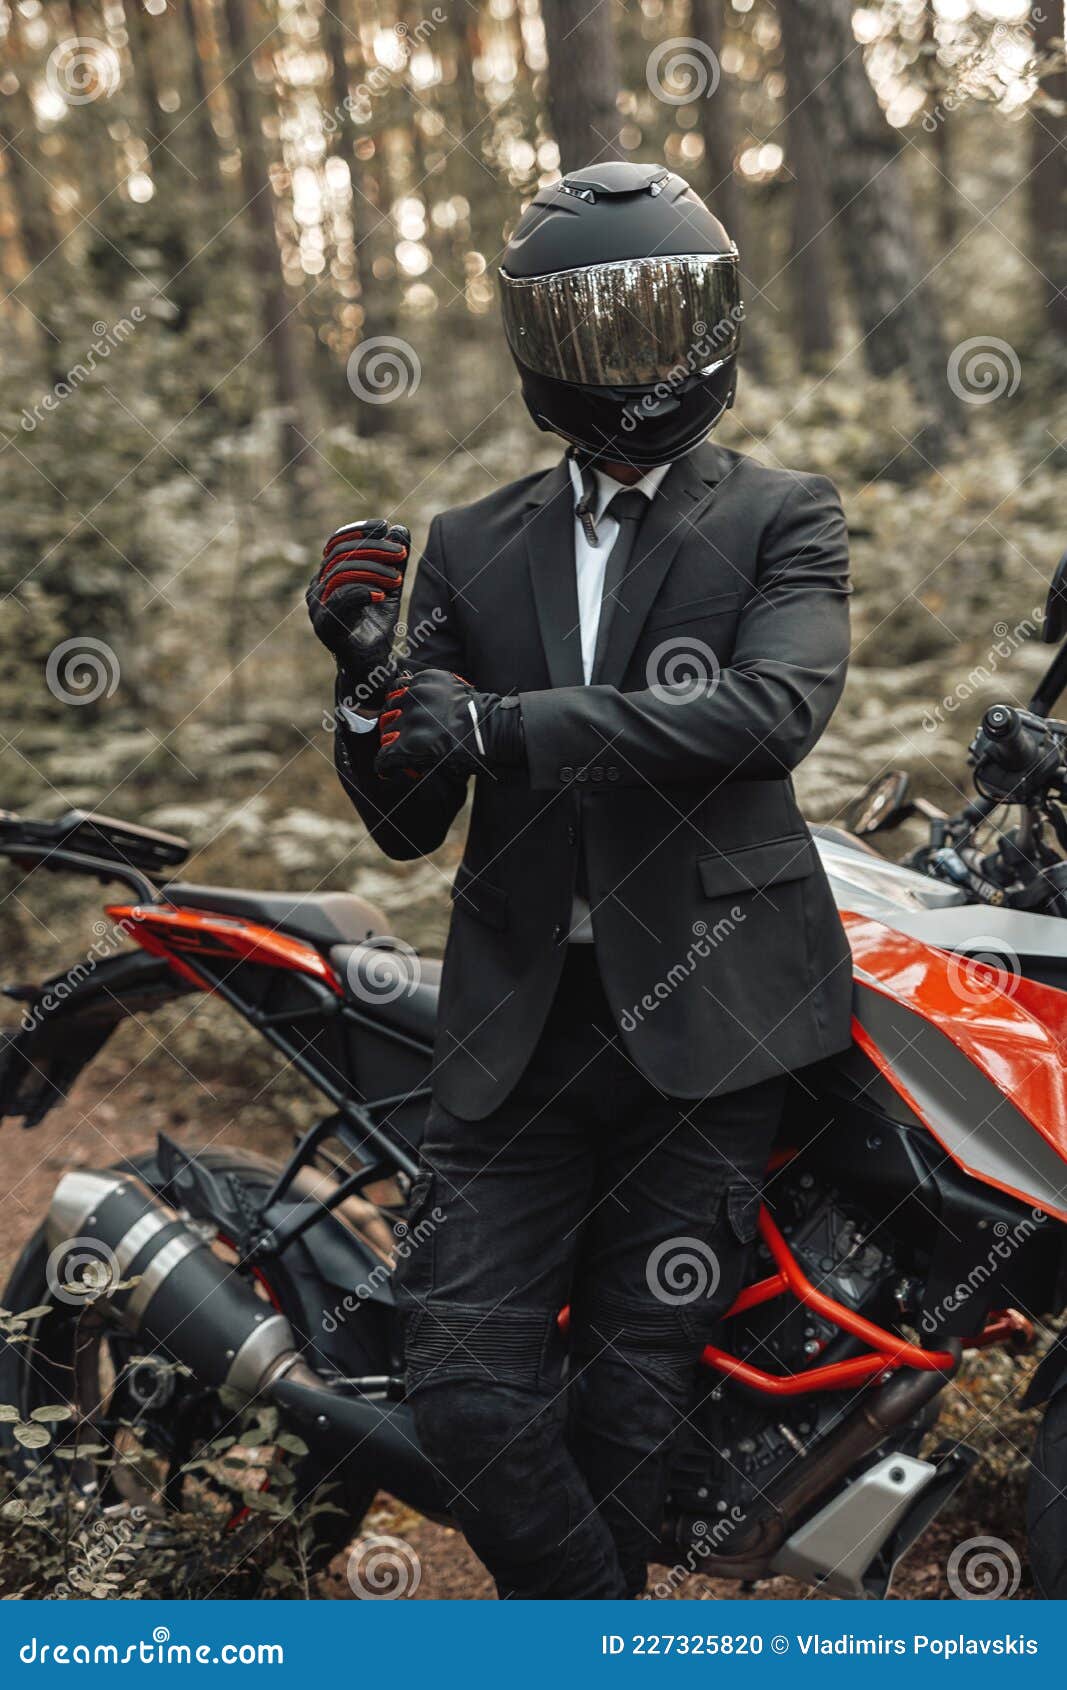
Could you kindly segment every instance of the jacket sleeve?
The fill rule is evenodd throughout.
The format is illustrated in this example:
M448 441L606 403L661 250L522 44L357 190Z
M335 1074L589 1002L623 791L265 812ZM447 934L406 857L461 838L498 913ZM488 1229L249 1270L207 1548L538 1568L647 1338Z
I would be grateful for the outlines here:
M375 841L387 856L401 860L418 858L439 848L464 802L467 782L452 776L432 771L416 781L403 778L382 781L373 770L379 746L378 731L361 733L348 727L339 711L335 711L335 763L342 786ZM404 664L412 670L429 667L463 671L464 660L446 575L438 520L433 519L408 606Z
M826 478L806 475L791 487L762 537L755 591L743 609L730 663L721 669L696 632L688 642L683 628L675 629L663 662L688 655L701 680L694 685L693 672L673 694L666 675L657 675L656 652L648 660L645 689L623 693L611 686L574 687L520 694L531 784L534 788L557 788L577 778L609 779L623 785L690 783L711 778L782 779L804 758L823 732L843 689L849 651L847 527L835 488Z

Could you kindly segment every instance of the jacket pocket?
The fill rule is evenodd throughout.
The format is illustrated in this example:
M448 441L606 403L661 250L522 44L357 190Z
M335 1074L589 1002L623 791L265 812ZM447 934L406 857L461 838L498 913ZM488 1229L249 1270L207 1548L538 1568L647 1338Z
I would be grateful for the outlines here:
M747 1182L731 1184L727 1192L726 1211L731 1230L738 1243L745 1245L751 1244L757 1235L762 1195L760 1187Z
M708 616L732 614L741 602L741 591L735 590L690 600L655 606L645 620L645 630L698 621Z
M814 846L808 833L797 833L778 839L707 855L698 859L698 868L704 894L711 898L755 891L774 885L806 878L814 869Z
M502 931L508 924L509 900L507 892L485 882L483 878L469 869L465 863L461 863L455 877L450 896L455 906L492 927Z

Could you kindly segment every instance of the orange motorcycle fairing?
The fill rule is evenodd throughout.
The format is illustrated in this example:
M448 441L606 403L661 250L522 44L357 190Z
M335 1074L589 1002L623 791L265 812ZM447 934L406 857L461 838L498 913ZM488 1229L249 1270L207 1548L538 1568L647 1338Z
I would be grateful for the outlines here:
M343 1000L344 986L332 966L313 946L280 931L233 916L164 905L109 905L107 914L118 923L149 953L166 958L181 976L207 992L214 989L210 975L196 969L197 957L229 958L234 962L252 962L310 976Z
M1067 993L967 957L924 944L870 917L846 913L842 917L853 952L855 983L854 1041L953 1161L969 1175L1047 1214L1067 1222Z

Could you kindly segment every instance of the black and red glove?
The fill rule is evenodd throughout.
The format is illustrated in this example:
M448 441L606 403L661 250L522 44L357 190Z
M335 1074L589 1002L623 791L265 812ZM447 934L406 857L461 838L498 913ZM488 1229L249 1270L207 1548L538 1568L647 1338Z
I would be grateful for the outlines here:
M461 778L526 761L519 698L478 691L458 675L428 668L413 675L400 674L379 719L381 747L375 763L376 772L385 778L401 773L417 779L430 770L442 769Z
M396 674L392 654L405 571L410 553L410 534L406 527L377 518L349 523L333 533L324 548L323 562L307 590L306 601L314 633L335 657L340 672L345 702L360 710L379 710Z

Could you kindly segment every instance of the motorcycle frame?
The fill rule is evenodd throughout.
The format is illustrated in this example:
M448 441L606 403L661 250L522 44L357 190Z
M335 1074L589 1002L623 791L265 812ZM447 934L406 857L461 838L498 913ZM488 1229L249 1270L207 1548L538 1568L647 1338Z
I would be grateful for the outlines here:
M149 954L165 961L184 985L221 997L331 1102L335 1110L301 1136L260 1209L262 1215L286 1196L300 1170L313 1166L324 1142L333 1136L362 1161L356 1170L341 1177L328 1197L296 1203L284 1218L240 1241L242 1257L250 1267L285 1250L321 1217L377 1181L399 1172L411 1182L418 1172L418 1161L376 1117L430 1096L430 1084L356 1102L354 1075L341 1083L288 1037L285 1029L298 1019L345 1021L371 1030L373 1034L431 1058L430 1045L381 1020L364 1014L347 1001L341 979L320 950L299 938L239 917L167 904L164 892L139 869L68 848L4 843L0 851L31 866L65 867L129 885L141 901L107 906L107 914ZM759 1215L759 1233L775 1264L775 1272L744 1287L724 1317L726 1321L779 1296L790 1295L841 1330L871 1346L865 1354L783 1375L771 1374L712 1344L702 1350L702 1363L763 1397L779 1398L846 1389L889 1376L897 1370L952 1373L956 1362L950 1351L925 1349L862 1317L814 1286L804 1273L765 1204ZM309 998L306 1009L273 1011L250 998L229 978L242 962L268 968L279 977L297 981ZM977 1347L1020 1334L1008 1311L995 1311L970 1342ZM565 1329L569 1310L562 1310L559 1321Z
M207 964L207 959L253 962L297 975L310 994L309 1016L327 1014L372 1027L374 1032L430 1055L428 1045L348 1005L338 976L315 947L243 919L156 904L111 906L108 910L150 954L168 959L186 982L221 996L328 1097L345 1123L363 1137L344 1141L357 1151L369 1142L377 1153L373 1161L340 1181L328 1199L315 1200L327 1211L390 1172L400 1171L413 1179L418 1165L374 1119L375 1115L430 1093L428 1086L358 1104L284 1036L278 1024L292 1022L292 1010L273 1016L254 1004ZM779 1296L790 1295L843 1331L869 1345L868 1353L791 1374L773 1375L712 1344L703 1348L702 1363L761 1395L776 1398L852 1388L902 1369L952 1374L958 1362L950 1351L925 1349L868 1320L820 1290L805 1275L766 1205L761 1206L758 1230L774 1261L776 1272L745 1287L725 1316L726 1321ZM263 1205L264 1212L284 1196L301 1168L312 1165L323 1141L337 1132L336 1118L328 1117L302 1135ZM317 1207L313 1205L254 1239L252 1256L279 1253L314 1222ZM568 1310L562 1310L559 1323L566 1329Z

